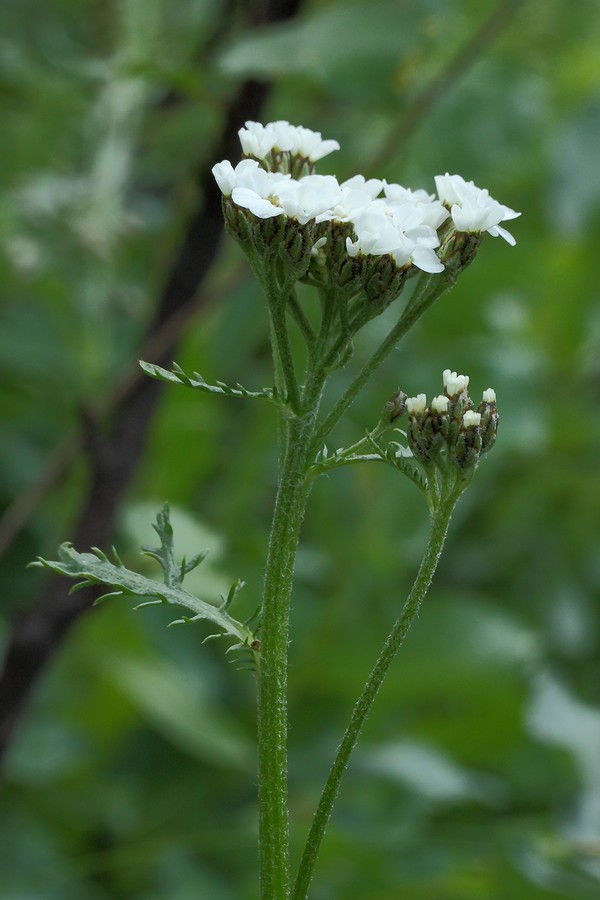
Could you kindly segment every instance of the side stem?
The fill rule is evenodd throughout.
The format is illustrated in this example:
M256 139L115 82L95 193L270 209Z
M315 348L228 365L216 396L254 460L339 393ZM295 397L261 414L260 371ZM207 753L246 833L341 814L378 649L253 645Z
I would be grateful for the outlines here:
M314 441L314 450L320 449L326 437L354 400L362 388L404 335L433 303L454 284L455 277L444 272L444 274L425 277L418 286L396 324L381 343L367 363L332 409L317 432Z
M414 583L403 609L384 645L375 665L355 706L348 726L338 749L311 826L292 895L292 900L306 900L320 846L351 754L355 747L366 719L393 660L419 611L436 569L445 540L452 512L462 488L456 488L443 497L437 508L432 514L430 534L427 548Z

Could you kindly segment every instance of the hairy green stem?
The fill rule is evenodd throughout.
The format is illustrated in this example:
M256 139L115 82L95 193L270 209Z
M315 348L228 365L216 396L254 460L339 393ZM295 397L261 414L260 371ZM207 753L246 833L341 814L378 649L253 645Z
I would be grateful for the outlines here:
M304 312L299 302L294 289L292 289L288 297L288 309L292 317L298 326L301 332L309 351L313 349L315 344L316 336L309 321Z
M289 617L296 549L310 487L307 475L309 464L309 450L317 416L324 379L314 366L307 374L299 415L286 420L287 431L286 450L281 466L268 552L260 622L261 662L258 678L259 859L262 900L288 900L290 889L289 856L289 824L287 778L287 682Z
M418 612L432 580L445 540L453 508L462 490L462 485L445 493L432 516L428 545L413 586L402 611L387 639L376 663L354 708L350 721L338 749L311 826L292 895L292 900L305 900L312 876L321 842L351 754L355 747L366 719L388 671Z
M321 328L316 336L301 311L278 287L276 279L269 283L266 277L263 281L269 304L276 379L285 386L289 411L279 416L280 440L280 475L270 538L260 622L261 662L258 674L259 852L262 900L290 900L288 788L287 783L287 682L289 614L296 550L310 486L309 469L320 441L315 439L316 422L323 386L328 372L326 363L336 296L327 292L323 298ZM399 339L444 289L438 278L420 285L395 327L327 419L318 435L326 434ZM304 387L299 387L287 328L286 307L298 324L307 342L308 364ZM308 880L337 789L338 779L322 820L314 846L314 858L309 858Z
M286 399L291 409L297 413L300 405L299 389L287 325L286 303L289 293L288 288L279 290L277 286L265 279L263 285L268 301L271 325L271 336L275 369L283 380L285 387Z
M293 431L288 442L288 450L281 472L271 531L260 623L261 662L258 680L258 767L259 793L259 846L261 893L262 900L285 900L289 895L289 837L287 783L287 662L290 601L296 548L307 497L303 450L298 423L294 423Z

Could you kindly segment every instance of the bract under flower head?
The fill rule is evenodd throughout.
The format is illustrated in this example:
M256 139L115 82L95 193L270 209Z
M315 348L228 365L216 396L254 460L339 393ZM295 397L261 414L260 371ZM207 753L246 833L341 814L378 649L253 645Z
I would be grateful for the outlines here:
M512 234L500 226L500 222L513 219L521 215L521 213L501 204L491 197L487 189L480 189L471 181L465 181L461 176L447 174L435 176L437 191L440 199L450 210L453 221L457 231L478 233L485 231L493 236L500 236L513 246L516 242Z

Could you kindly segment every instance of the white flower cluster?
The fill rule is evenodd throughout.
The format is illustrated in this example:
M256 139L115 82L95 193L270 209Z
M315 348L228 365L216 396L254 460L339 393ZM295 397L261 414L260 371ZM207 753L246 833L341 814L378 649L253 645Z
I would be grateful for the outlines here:
M238 133L244 154L260 160L264 159L272 152L288 152L293 155L315 162L332 152L340 149L339 143L333 139L323 140L320 132L315 132L302 126L294 126L282 119L265 125L251 121L246 122L244 128L240 129Z
M283 215L301 224L333 222L351 224L353 235L345 240L348 256L390 256L399 269L413 265L429 274L443 271L444 265L435 252L440 245L438 229L451 216L455 231L471 233L487 232L515 244L514 238L499 223L520 214L496 201L487 192L456 175L435 176L438 197L423 190L412 191L399 185L357 175L341 184L334 176L308 174L295 179L289 172L269 171L262 164L272 153L286 153L314 162L340 147L336 140L323 140L320 133L282 121L265 124L250 122L238 133L246 157L234 168L228 160L215 165L212 171L222 193L237 205L264 219Z
M466 375L461 375L447 368L442 375L445 393L433 398L429 408L432 413L443 416L449 412L451 401L456 401L462 393L466 393L470 378ZM482 402L478 411L468 409L462 413L462 425L466 428L476 427L481 424L482 416L481 410L491 406L495 406L496 400L496 393L491 387L483 391ZM406 399L406 410L409 416L425 416L428 412L426 395L422 393Z
M312 220L317 220L335 201L339 193L339 185L335 176L308 175L298 180L292 178L291 174L265 171L255 159L243 159L234 169L229 161L224 161L214 166L212 171L223 196L230 197L236 205L247 209L256 216L264 219L282 215L295 219L302 225Z
M511 245L515 245L516 241L510 232L499 226L500 222L517 218L521 213L501 204L492 198L487 190L478 188L472 181L467 182L461 176L447 174L435 177L436 188L440 199L450 210L453 222L458 231L476 233L485 231L494 237L501 236Z

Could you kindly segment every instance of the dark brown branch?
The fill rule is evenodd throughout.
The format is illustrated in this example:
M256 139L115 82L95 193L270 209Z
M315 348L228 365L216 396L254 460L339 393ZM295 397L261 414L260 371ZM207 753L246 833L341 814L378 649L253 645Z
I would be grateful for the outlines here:
M107 437L102 437L92 424L87 443L93 445L91 484L74 530L73 542L78 547L105 546L110 542L118 509L144 449L147 434L162 388L159 381L135 378L122 394L112 417L112 429ZM93 591L86 589L69 596L64 579L52 578L47 582L39 599L31 609L15 621L8 636L3 672L0 677L0 757L5 752L37 679L58 648L71 625L92 604ZM193 311L199 289L217 254L223 232L220 195L207 166L199 178L199 205L190 220L179 252L171 270L144 343L151 340L173 316L185 316ZM239 156L237 130L245 119L259 119L269 90L266 83L248 81L239 88L227 108L221 137L214 148L214 160ZM275 22L294 17L300 5L300 0L270 0L257 5L253 18L255 23ZM172 339L165 342L152 361L167 366L175 352L178 329L174 329Z

